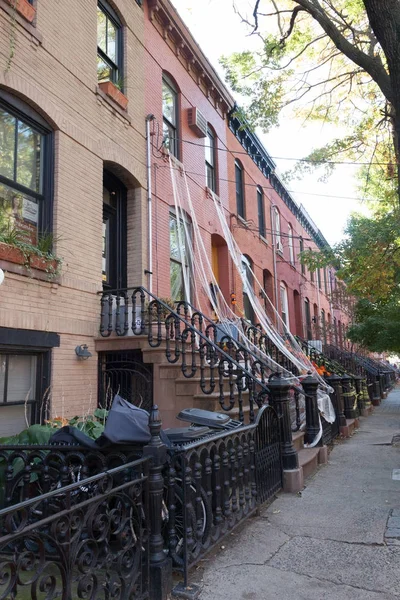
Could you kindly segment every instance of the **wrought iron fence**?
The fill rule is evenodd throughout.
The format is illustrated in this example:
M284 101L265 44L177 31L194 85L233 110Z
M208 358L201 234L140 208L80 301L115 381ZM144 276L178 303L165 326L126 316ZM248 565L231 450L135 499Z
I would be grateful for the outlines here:
M265 406L259 411L256 423L240 428L229 433L225 432L185 445L170 452L171 459L165 474L167 497L168 522L165 527L168 548L176 569L183 571L186 583L189 568L195 564L241 522L253 514L258 505L270 499L282 486L282 469L280 439L280 428L277 414L271 406Z
M149 520L148 509L148 477L149 459L143 458L44 493L29 492L35 496L0 510L0 599L56 599L113 598L121 600L141 600L148 597L149 539L147 528ZM21 481L21 499L27 495L27 481ZM36 485L37 480L31 478L30 485Z

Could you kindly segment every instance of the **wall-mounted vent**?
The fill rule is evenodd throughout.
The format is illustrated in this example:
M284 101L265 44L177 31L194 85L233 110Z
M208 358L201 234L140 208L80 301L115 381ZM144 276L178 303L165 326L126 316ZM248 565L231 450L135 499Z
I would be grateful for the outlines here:
M188 109L188 124L191 129L198 137L203 138L207 137L207 122L205 118L201 112L197 108L193 107L193 108Z

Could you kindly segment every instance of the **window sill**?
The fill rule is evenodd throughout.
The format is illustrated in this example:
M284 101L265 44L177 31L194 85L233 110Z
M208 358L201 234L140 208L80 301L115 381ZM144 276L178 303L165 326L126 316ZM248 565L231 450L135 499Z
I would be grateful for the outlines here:
M6 0L11 6L12 11L16 10L24 19L30 23L33 23L36 13L35 8L26 0L16 0L15 5L13 0Z
M105 96L109 98L124 111L127 111L128 99L110 80L105 82L100 82L97 87L102 91Z
M247 222L242 216L238 215L237 216L238 221L242 224L247 228L248 228L248 224Z
M284 254L283 250L276 249L276 253L283 258L284 258Z
M13 7L14 6L10 5L12 0L0 0L0 9L3 9L11 18L15 18L15 21L37 40L37 42L41 44L43 39L42 36L35 26L31 23L34 19L35 15L34 13L32 21L31 21L23 16L23 13L18 11L18 4L17 7L17 11L15 12ZM31 7L35 12L35 10L30 4L26 2L30 8Z
M56 260L47 260L38 256L29 256L29 264L27 264L27 258L20 249L0 242L0 267L5 271L37 279L44 281L59 282L59 276L54 274L59 265Z
M269 244L267 240L264 236L260 235L259 238L267 247Z

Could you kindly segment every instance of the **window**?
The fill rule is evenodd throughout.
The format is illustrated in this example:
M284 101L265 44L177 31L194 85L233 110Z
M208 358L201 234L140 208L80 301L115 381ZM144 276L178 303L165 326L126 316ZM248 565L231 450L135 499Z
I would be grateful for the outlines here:
M328 269L324 268L324 282L325 294L328 295L328 283L327 274L327 270Z
M280 213L276 207L274 207L274 221L275 221L274 225L276 241L276 246L278 251L282 252L283 250L281 239Z
M104 171L103 182L103 239L102 262L102 276L104 289L121 289L127 286L127 212L127 193L126 189L120 181L110 173Z
M288 302L288 298L287 289L285 285L286 284L281 283L280 286L280 291L281 313L281 317L287 328L289 328L289 319Z
M15 106L2 101L2 95L0 91L0 217L2 226L6 225L16 230L23 241L36 245L40 232L51 231L51 199L49 195L52 172L50 161L51 155L51 134L43 120L39 117L33 114L30 108L26 107L27 115L22 113L26 106L21 102L15 99ZM5 100L14 101L10 95L4 94Z
M122 89L122 29L121 24L117 16L110 6L105 1L101 0L98 4L97 9L97 76L99 82L111 81Z
M326 320L325 310L323 308L321 311L321 312L322 334L324 343L325 345L327 342Z
M334 317L334 321L333 325L334 331L334 335L335 345L338 346L338 334L337 321L336 317Z
M174 301L178 301L183 300L190 301L190 260L188 250L188 242L185 230L189 229L189 223L184 224L182 220L178 220L176 214L170 213L170 275L171 297Z
M243 169L241 165L238 161L235 161L235 170L236 192L237 214L244 219L245 217L245 211L244 192Z
M312 340L312 325L311 318L310 303L308 299L306 298L304 302L305 316L305 322L306 334L307 340Z
M317 271L317 277L318 285L319 289L322 289L322 285L321 274L320 268L318 268Z
M207 136L205 139L205 155L206 177L206 184L209 189L216 193L217 189L216 188L216 142L215 137L213 133L209 127L207 130Z
M300 238L300 253L303 253L304 251L304 242L302 238ZM305 275L305 266L302 262L301 264L301 271L302 275Z
M178 143L178 95L176 87L168 77L164 75L162 83L162 102L163 124L163 144L175 157L179 158Z
M253 323L255 322L255 315L252 302L251 304L250 296L253 294L254 282L254 278L252 270L252 262L250 258L244 255L242 255L241 263L242 273L244 277L243 292L243 303L245 318L249 321Z
M289 252L290 262L293 266L295 263L294 247L293 238L293 233L291 225L289 223L288 228L288 240Z
M43 392L41 382L44 376L43 368L48 353L27 354L15 351L8 353L1 351L0 356L0 437L14 435L26 428L26 420L29 425L40 422L40 404ZM46 414L42 414L45 419Z
M259 233L261 237L266 238L265 218L264 201L264 196L262 188L259 186L257 189L257 195L258 215Z

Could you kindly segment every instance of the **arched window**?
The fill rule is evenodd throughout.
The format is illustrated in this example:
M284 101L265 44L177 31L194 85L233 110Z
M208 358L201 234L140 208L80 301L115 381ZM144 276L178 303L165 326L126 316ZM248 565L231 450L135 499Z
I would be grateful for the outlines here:
M176 86L168 76L164 73L162 83L162 101L163 123L163 144L175 157L179 158L178 129L178 124L179 120L178 115L178 92Z
M281 312L281 316L283 321L288 329L289 329L289 316L288 297L286 285L282 282L281 281L280 288L280 296Z
M235 172L236 192L237 214L245 220L245 203L244 190L243 167L239 161L235 160Z
M291 226L289 223L288 228L288 236L289 256L290 262L293 266L295 263L294 247L293 238L293 231Z
M104 0L99 0L97 8L97 74L99 82L111 81L122 89L122 61L123 48L122 37L122 27L117 15L108 3Z
M264 201L264 196L262 188L259 185L257 188L257 198L258 214L258 218L259 234L262 238L266 238L265 216Z
M216 138L213 132L209 126L207 130L207 135L205 139L205 156L206 178L206 184L209 189L216 193L217 192L216 177Z
M51 185L53 176L51 159L52 153L52 133L45 121L23 102L9 94L0 90L0 208L2 212L2 226L6 225L17 232L20 239L30 244L37 245L41 233L48 233L52 231L52 208Z

